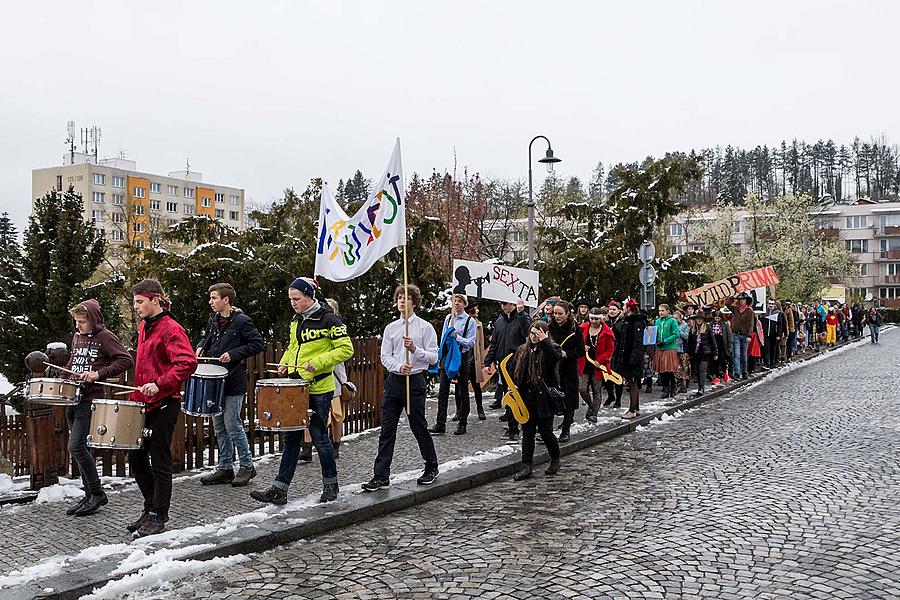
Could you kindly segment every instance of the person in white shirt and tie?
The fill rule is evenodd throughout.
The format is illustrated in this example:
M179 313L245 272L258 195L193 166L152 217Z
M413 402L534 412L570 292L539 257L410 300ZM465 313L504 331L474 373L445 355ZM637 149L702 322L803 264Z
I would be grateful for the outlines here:
M409 405L407 419L411 430L417 441L425 466L423 475L416 480L419 485L431 485L438 475L438 461L433 441L429 432L425 415L426 386L424 372L437 361L438 350L436 334L431 324L414 314L421 301L421 291L416 285L408 285L406 295L403 286L398 286L394 293L394 302L401 316L385 328L381 349L381 362L388 371L381 406L381 427L378 452L374 465L374 477L362 486L363 491L371 492L388 487L399 418L407 404L407 377L409 381ZM406 322L408 318L410 333L406 337Z

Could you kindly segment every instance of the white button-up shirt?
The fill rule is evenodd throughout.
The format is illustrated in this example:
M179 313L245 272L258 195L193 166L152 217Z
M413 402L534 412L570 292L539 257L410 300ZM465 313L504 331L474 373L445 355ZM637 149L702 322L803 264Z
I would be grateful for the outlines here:
M409 318L409 336L413 341L416 347L415 352L410 352L409 359L412 374L421 373L437 362L438 356L438 347L435 330L430 323L414 314ZM402 317L385 327L381 349L381 362L388 371L395 374L401 374L400 369L406 362L406 350L403 344L403 339L405 335L406 321Z

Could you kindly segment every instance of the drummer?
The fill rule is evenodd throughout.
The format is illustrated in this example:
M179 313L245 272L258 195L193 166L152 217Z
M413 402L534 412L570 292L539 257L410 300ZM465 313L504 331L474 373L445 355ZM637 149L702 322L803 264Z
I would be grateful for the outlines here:
M209 304L213 311L204 330L205 335L200 341L196 350L197 356L207 355L215 358L229 370L224 383L224 413L212 417L219 450L218 468L199 479L203 485L231 483L233 487L246 486L257 473L253 464L250 448L241 415L241 410L247 391L247 374L245 359L262 351L264 346L262 337L249 316L234 306L236 291L230 283L217 283L209 287ZM236 475L233 470L233 462L236 449L240 467Z
M290 303L295 313L290 325L290 338L289 345L280 362L279 374L303 379L309 383L309 407L313 411L309 427L322 470L323 488L320 503L335 500L339 490L333 446L327 435L327 421L335 388L334 367L352 357L354 350L345 325L327 304L316 299L317 283L311 278L299 277L292 282L288 291ZM280 505L287 503L287 491L297 466L303 431L286 431L279 471L271 487L263 492L253 491L250 495L256 500Z
M133 305L136 315L142 319L139 325L137 355L134 382L140 389L131 395L131 400L146 403L145 428L152 432L144 440L142 448L129 452L129 465L144 499L143 511L139 519L127 527L137 538L162 532L165 528L164 523L168 520L172 489L172 464L171 441L180 409L180 389L197 367L197 359L186 332L175 319L169 309L171 304L158 281L146 278L132 287Z
M103 396L104 388L93 383L101 379L115 378L134 366L134 360L114 333L105 328L101 309L97 300L90 299L73 307L68 311L74 320L76 330L74 334L67 369L77 374L73 378L83 382L80 394L80 401L76 406L66 406L66 418L69 429L68 449L81 474L85 496L76 504L66 511L67 515L84 516L96 513L100 507L108 503L107 497L101 486L94 458L86 444L86 439L90 431L92 401Z

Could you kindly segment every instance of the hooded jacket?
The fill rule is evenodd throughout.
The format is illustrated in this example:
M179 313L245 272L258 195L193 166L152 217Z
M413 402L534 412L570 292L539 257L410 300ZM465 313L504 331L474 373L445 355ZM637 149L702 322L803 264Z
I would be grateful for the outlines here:
M227 352L230 358L229 363L212 363L224 366L229 370L224 385L224 394L227 396L243 394L247 392L247 374L245 359L262 351L265 343L250 317L236 307L225 322L221 323L217 314L211 314L204 330L204 335L197 347L202 349L205 356L218 357Z
M74 333L71 346L71 351L67 368L79 374L94 371L98 373L100 380L116 377L134 366L134 361L115 334L106 329L99 303L92 298L78 305L85 308L92 329L88 334ZM103 397L105 388L97 384L86 383L82 385L81 402L90 402L95 399Z
M296 313L290 324L290 338L289 345L279 363L288 366L288 373L310 382L309 394L323 394L336 390L333 368L352 357L354 353L354 347L348 335L346 326L327 304L320 303L318 308L306 318ZM303 368L307 363L311 363L314 369L312 373Z
M182 385L194 372L197 366L197 358L184 329L167 309L157 316L143 319L140 323L138 333L138 344L135 371L134 385L138 387L154 382L160 391L151 398L140 392L133 392L129 399L148 404L147 411L154 410L168 399L179 399Z

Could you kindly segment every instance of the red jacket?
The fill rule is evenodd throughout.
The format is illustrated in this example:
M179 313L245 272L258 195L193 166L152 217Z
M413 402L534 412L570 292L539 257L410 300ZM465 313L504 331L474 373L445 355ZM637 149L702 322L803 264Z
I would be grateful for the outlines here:
M835 313L829 312L825 320L827 325L837 326L839 322L838 317Z
M598 337L595 352L595 361L601 365L605 366L610 372L612 370L610 363L614 349L615 341L614 335L610 327L604 323L601 327ZM588 345L590 323L587 322L580 325L580 326L586 349ZM579 375L583 374L586 362L586 358L582 357L578 359L578 371ZM594 368L594 375L595 379L602 379L602 375L599 369Z
M167 398L179 399L182 384L195 372L198 362L185 330L169 313L164 312L148 326L148 320L144 320L139 324L138 344L136 358L134 385L139 387L147 383L155 383L160 391L151 398L139 392L133 392L129 399L149 404L147 411L156 408Z

